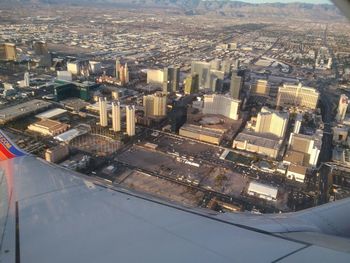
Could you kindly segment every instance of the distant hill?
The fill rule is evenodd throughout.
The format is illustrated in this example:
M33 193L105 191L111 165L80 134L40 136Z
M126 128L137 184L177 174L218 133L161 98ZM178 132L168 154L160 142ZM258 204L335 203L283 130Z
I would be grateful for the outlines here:
M202 14L216 14L229 17L244 17L248 18L253 17L257 17L290 18L304 18L326 20L343 18L340 12L335 6L326 4L285 3L277 3L253 4L239 1L221 0L138 0L7 0L8 2L29 3L36 4L40 3L53 4L74 4L72 5L89 4L97 5L104 4L109 4L117 6L126 6L143 8L141 7L152 8L150 7L164 8L176 8L181 9L184 13L189 15Z

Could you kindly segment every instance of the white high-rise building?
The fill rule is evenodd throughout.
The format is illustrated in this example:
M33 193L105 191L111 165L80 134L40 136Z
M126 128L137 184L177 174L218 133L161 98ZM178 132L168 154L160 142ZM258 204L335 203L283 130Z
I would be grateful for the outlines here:
M120 102L118 101L112 103L112 125L113 131L119 132L120 130L121 132L121 115Z
M277 98L277 106L286 107L291 107L289 106L307 108L315 110L317 106L320 93L315 88L307 87L303 87L302 84L296 85L285 84L279 88Z
M107 99L105 98L100 97L99 100L99 104L100 122L100 126L104 127L108 126L108 122L107 107Z
M255 128L255 132L259 133L263 133L272 134L278 137L279 138L283 138L286 132L289 118L289 113L287 112L281 112L269 109L270 108L264 107L263 107L259 113L257 117L257 119Z
M126 129L128 136L134 136L135 134L135 106L132 106L130 105L126 107L126 123L127 129Z
M233 99L227 96L214 94L212 95L205 95L204 98L204 104L203 113L206 114L219 114L231 119L236 120L240 119L239 118L239 109L241 101L236 99Z
M299 134L303 118L303 115L300 113L298 113L295 120L294 130L292 131L296 134Z
M345 118L349 102L349 101L348 97L344 94L343 93L340 97L337 113L336 118L338 122L342 122Z
M25 87L29 87L30 85L30 77L29 72L25 72L24 77L24 85Z

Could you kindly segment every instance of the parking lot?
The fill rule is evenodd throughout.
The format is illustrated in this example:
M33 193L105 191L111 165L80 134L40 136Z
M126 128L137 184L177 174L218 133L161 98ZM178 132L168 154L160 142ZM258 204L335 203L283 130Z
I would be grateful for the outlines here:
M154 177L145 173L134 171L127 176L127 177L123 179L121 185L139 191L159 197L163 199L178 203L186 206L193 207L197 207L205 195L201 192L182 185L177 184L160 178Z
M160 152L148 150L142 148L137 146L130 147L131 148L119 155L118 154L117 160L125 164L152 172L175 179L177 178L181 178L185 180L190 179L193 181L197 180L199 181L210 173L211 167L205 164L202 164L198 167L188 164L184 163L182 159Z

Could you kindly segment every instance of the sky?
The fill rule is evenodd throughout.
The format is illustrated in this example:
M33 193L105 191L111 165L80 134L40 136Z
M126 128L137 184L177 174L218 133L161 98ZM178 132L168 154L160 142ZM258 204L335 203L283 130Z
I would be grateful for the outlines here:
M291 2L300 2L307 3L318 4L322 4L326 3L329 4L332 2L329 0L243 0L241 1L252 3L265 3L270 2L268 3L278 2L282 3Z

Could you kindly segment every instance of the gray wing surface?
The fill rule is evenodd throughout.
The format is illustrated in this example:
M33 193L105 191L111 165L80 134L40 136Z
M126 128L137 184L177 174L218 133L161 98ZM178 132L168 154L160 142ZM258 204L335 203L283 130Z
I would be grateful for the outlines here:
M45 162L32 156L26 156L0 162L1 201L0 214L0 262L166 262L304 262L350 262L350 243L348 239L325 235L316 231L309 231L312 227L306 228L309 232L289 231L279 223L279 231L270 231L268 227L263 227L265 221L268 226L272 221L263 217L255 217L256 227L250 216L229 214L225 216L201 210L195 210L161 201L155 198L132 192L122 188L106 186L97 181ZM335 239L339 244L331 246L327 241L329 237Z

